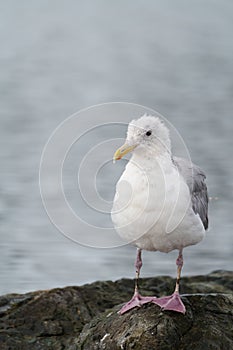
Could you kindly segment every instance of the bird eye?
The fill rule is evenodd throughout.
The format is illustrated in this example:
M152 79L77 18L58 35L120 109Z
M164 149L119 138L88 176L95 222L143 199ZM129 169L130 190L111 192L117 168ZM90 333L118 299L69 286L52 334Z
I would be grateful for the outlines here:
M146 136L150 136L152 133L152 131L150 130L146 132Z

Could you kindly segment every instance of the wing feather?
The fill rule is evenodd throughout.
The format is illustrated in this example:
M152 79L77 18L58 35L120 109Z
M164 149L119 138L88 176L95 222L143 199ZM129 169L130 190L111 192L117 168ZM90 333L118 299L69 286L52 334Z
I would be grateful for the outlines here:
M193 211L200 216L204 227L207 231L208 225L208 195L207 186L205 182L206 176L202 169L196 165L189 161L183 158L177 157L173 157L173 161L178 170L183 177L186 182L188 186L190 191Z

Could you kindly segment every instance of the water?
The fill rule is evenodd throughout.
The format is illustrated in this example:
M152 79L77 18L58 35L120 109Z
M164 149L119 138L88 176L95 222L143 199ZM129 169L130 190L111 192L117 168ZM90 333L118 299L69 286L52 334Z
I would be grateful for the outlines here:
M38 184L38 169L43 146L56 126L68 116L80 109L98 103L112 101L125 101L137 103L153 108L163 114L179 131L185 140L194 161L206 170L210 196L219 198L210 204L210 230L204 242L194 247L186 248L184 274L206 273L216 269L232 269L232 184L233 172L232 161L233 59L233 5L231 1L193 0L133 2L127 1L109 2L105 0L94 2L68 1L25 1L12 1L0 3L1 121L1 144L0 215L1 224L0 267L0 293L17 292L89 282L100 279L113 279L133 276L134 248L128 247L108 250L85 248L66 239L53 227L42 206ZM176 253L165 254L144 252L143 276L162 274L174 275ZM101 185L104 192L104 181Z

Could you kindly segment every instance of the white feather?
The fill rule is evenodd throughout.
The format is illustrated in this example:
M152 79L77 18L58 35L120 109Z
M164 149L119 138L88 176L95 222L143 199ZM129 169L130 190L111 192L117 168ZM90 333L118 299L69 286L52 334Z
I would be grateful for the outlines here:
M157 118L150 116L144 116L137 120L133 120L128 127L127 138L127 143L137 145L133 152L133 156L126 166L125 170L122 175L117 184L112 213L112 219L116 229L120 236L128 242L133 244L142 249L149 250L157 250L163 252L168 252L175 249L181 249L187 246L195 244L201 241L205 235L205 231L200 216L193 213L191 202L190 191L185 181L173 163L171 157L171 150L169 132L165 125ZM153 132L148 138L145 133L149 130Z

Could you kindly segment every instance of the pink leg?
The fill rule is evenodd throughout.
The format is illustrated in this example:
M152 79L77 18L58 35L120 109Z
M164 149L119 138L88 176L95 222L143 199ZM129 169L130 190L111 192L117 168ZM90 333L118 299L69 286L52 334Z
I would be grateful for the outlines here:
M139 294L138 282L142 265L141 253L141 249L138 248L137 250L137 254L135 264L136 271L135 284L135 290L132 299L123 306L118 313L122 314L134 308L135 307L139 307L146 303L148 303L155 299L154 297L144 297Z
M181 272L183 264L183 259L182 250L179 250L179 255L176 261L177 269L177 276L175 289L174 293L170 296L169 296L158 298L153 299L153 303L154 303L158 305L164 310L170 310L182 313L184 314L186 311L185 307L180 297L179 292L179 285Z

